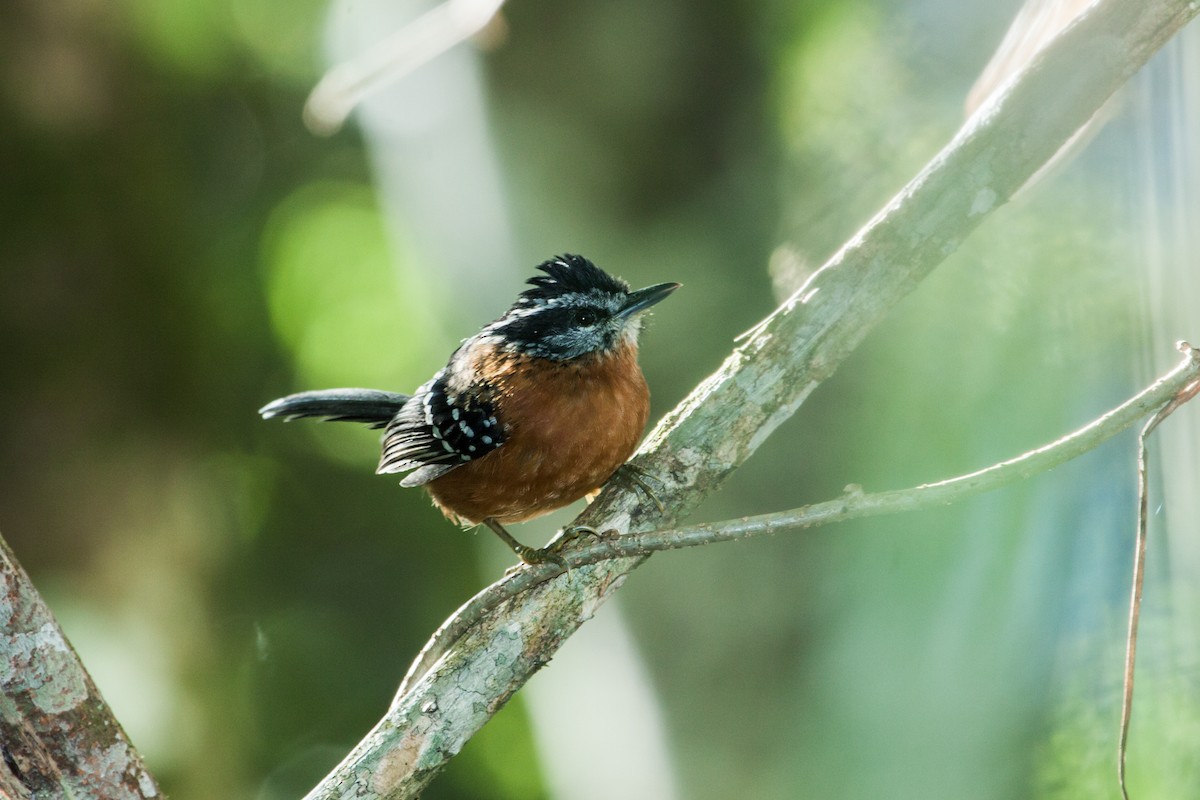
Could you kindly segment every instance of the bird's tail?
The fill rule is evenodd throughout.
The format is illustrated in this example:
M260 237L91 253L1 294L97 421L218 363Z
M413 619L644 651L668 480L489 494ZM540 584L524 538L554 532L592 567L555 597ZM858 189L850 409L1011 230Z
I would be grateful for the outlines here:
M408 395L368 389L347 388L304 392L290 395L273 401L258 411L264 419L281 418L285 421L313 417L331 421L348 421L368 424L373 428L382 428L396 415L409 399Z

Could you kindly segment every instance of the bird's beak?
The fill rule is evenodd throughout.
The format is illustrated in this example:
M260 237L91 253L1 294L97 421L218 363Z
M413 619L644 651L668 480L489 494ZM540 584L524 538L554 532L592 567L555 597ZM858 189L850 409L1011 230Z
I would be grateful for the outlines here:
M619 319L627 318L644 310L664 299L682 285L672 282L654 285L630 293L615 317Z

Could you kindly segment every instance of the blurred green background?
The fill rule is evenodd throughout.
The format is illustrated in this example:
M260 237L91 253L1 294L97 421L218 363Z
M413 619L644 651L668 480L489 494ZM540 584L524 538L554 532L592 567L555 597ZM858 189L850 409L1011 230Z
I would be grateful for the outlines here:
M424 498L374 474L377 435L343 426L263 424L254 410L287 391L349 384L409 391L440 367L457 341L504 311L536 263L558 252L581 252L636 285L677 279L686 287L657 309L642 346L658 417L719 364L734 340L848 238L955 133L966 93L1016 10L1016 4L914 0L564 3L515 0L480 42L464 45L374 100L342 134L316 139L300 123L303 99L330 60L353 53L415 12L401 4L204 0L7 0L0 14L0 528L48 599L112 706L172 798L289 798L303 795L382 714L410 660L437 624L511 561L490 536L457 531ZM1111 798L1134 499L1132 439L1129 435L1045 477L942 511L659 556L472 742L425 795L430 798L946 798ZM892 316L696 518L765 512L828 498L853 481L870 490L901 487L981 467L1061 435L1115 404L1175 359L1174 339L1197 340L1197 252L1195 31L1143 72L1088 150L992 218ZM1200 648L1198 644L1197 416L1188 408L1164 427L1129 778L1137 797L1193 797L1200 789ZM546 539L563 514L519 530L524 541Z

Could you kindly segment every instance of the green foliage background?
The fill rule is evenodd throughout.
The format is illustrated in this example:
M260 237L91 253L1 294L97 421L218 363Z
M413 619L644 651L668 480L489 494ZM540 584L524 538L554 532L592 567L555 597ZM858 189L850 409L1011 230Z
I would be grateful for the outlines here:
M0 527L44 592L125 725L172 797L298 797L378 719L412 656L439 622L496 572L494 542L449 527L421 496L373 475L375 435L359 430L262 424L254 409L287 391L337 384L410 390L439 366L457 341L488 320L462 313L464 287L439 280L436 255L388 232L363 144L353 127L331 139L313 138L299 122L303 97L319 75L324 3L214 0L9 0L0 18ZM660 697L684 797L1097 797L1110 792L1132 501L1129 439L1035 482L941 512L657 557L631 580L620 598ZM961 99L1015 10L1010 3L619 2L582 4L522 0L505 9L506 40L480 57L521 259L530 266L558 251L584 252L636 284L679 279L686 287L658 311L643 346L658 416L721 362L733 340L848 237L939 149L961 122ZM700 515L713 518L785 508L837 494L847 483L890 489L973 469L1053 438L1117 401L1134 387L1147 337L1128 194L1129 117L1119 118L1077 163L996 216L888 321ZM1184 636L1183 671L1148 667L1145 722L1135 726L1131 779L1143 796L1182 797L1197 790L1195 637ZM465 749L427 797L548 797L520 697ZM520 287L482 302L498 315Z

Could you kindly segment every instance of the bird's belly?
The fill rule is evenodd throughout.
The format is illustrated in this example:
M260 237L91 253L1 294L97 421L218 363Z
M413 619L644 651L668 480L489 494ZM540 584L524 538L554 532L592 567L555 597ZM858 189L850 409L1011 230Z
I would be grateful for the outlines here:
M631 456L641 437L648 415L648 390L639 370L619 372L620 380L603 372L581 375L565 371L557 378L540 375L536 389L516 385L511 400L501 410L509 430L503 446L430 482L427 487L436 505L451 519L475 524L489 517L503 523L527 520L560 508L598 489Z
M640 428L634 435L619 438L607 436L602 451L579 446L570 439L560 439L548 449L526 446L504 446L477 461L469 463L431 482L427 487L436 504L449 516L463 522L476 523L490 517L502 522L518 522L536 517L566 505L598 489L633 452L640 434Z

